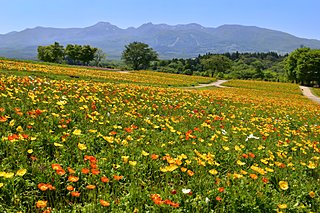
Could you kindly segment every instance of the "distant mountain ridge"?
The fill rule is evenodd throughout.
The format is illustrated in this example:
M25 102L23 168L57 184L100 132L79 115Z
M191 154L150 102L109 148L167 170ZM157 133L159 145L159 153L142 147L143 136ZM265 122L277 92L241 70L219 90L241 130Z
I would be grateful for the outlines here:
M27 59L36 58L38 45L50 45L56 41L64 45L69 44L88 44L100 48L107 53L109 59L119 59L123 50L125 45L134 41L140 41L148 44L159 53L161 58L184 58L195 57L200 54L210 53L241 52L267 52L272 51L283 54L290 52L301 46L307 46L313 48L320 48L320 40L299 38L284 32L251 26L233 25L223 25L216 28L208 27L204 27L195 23L174 25L146 23L137 28L131 27L124 29L118 27L107 22L100 22L95 25L83 28L64 28L36 27L31 29L0 35L0 56Z

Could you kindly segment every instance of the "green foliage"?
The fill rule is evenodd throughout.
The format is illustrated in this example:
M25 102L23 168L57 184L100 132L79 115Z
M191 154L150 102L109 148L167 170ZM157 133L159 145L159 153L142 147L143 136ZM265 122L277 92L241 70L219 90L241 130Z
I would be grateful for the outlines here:
M83 45L77 45L68 44L65 48L57 42L53 44L48 46L39 46L38 49L38 59L45 62L58 63L63 63L65 62L72 65L88 65L90 61L94 60L96 56L97 48L87 45L81 46ZM101 61L103 57L103 53L98 53L100 54L99 59ZM97 62L97 57L96 60Z
M38 49L38 59L42 61L56 63L62 63L64 56L64 49L62 45L61 45L57 42L54 43L54 44L47 46L39 46Z
M125 63L131 67L135 70L139 70L146 69L150 66L150 62L158 60L158 54L151 48L146 44L141 42L133 42L125 46L125 49L122 54L122 58L125 62Z
M182 59L161 60L152 64L152 69L163 72L176 73L180 73L192 75L209 76L215 75L221 78L246 79L257 79L271 81L286 81L284 70L284 65L283 61L286 56L279 55L275 52L261 53L245 53L233 52L235 53L215 54L208 53L204 55L200 55L196 58Z
M68 64L84 65L88 65L90 61L94 60L95 56L95 52L96 53L98 49L90 46L88 45L80 46L82 45L74 45L68 44L66 48L66 60Z
M106 58L106 54L100 49L97 49L94 55L94 57L92 63L95 66L102 67L103 63L104 63Z
M229 69L231 68L231 60L225 56L221 55L212 55L211 57L205 58L201 60L201 64L208 70L210 71L212 77L213 77L215 73L217 75L220 73L224 73Z
M285 61L285 68L286 74L289 80L298 82L302 84L309 85L315 83L319 84L320 82L320 76L319 72L320 68L320 50L311 49L309 48L304 47L298 49L291 53Z

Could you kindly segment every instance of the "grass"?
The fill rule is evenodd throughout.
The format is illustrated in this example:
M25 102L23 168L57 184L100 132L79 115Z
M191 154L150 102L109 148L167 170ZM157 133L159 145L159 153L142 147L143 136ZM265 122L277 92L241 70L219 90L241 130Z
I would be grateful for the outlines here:
M20 72L0 73L0 160L0 212L60 212L209 212L213 211L220 212L317 212L320 204L319 177L320 148L319 141L320 127L319 123L320 107L302 97L298 92L298 86L291 84L277 84L253 81L231 81L226 84L234 88L190 90L155 86L89 81L85 79L64 79L64 75L57 75L53 71L43 76L33 73L31 78ZM167 74L159 73L159 79L168 79ZM141 75L152 75L142 71Z
M312 93L317 96L320 97L320 88L311 88Z

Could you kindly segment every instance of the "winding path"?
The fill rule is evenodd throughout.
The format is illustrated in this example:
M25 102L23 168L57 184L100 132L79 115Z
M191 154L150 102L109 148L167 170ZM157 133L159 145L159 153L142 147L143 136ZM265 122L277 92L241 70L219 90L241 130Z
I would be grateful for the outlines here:
M190 87L185 87L185 89L200 88L209 87L213 86L221 88L227 88L227 86L223 86L220 84L222 84L228 81L229 80L216 80L218 81L207 84L200 84L196 86ZM304 96L305 96L311 100L319 104L320 104L320 97L313 95L309 87L303 86L299 86Z
M305 96L311 100L319 104L320 104L320 98L312 94L312 93L309 87L303 86L299 86L304 96Z
M222 86L221 84L222 84L228 81L229 80L217 80L216 82L212 82L208 84L200 84L196 86L189 87L185 87L185 89L201 88L215 86L215 87L226 88L226 86Z

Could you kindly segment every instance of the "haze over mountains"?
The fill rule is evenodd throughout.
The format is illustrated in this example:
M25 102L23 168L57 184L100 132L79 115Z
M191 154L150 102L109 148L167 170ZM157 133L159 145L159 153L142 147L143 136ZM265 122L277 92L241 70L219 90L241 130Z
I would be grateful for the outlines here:
M14 58L35 59L37 54L37 47L40 45L49 45L56 41L63 45L70 44L88 44L100 48L107 53L108 59L120 59L124 46L129 43L135 41L139 41L149 44L153 49L157 51L162 59L174 58L185 58L194 57L200 54L210 53L241 52L265 52L274 51L282 54L290 52L303 45L313 48L320 48L320 40L299 38L283 32L251 26L231 25L223 25L216 28L208 28L195 23L183 25L178 25L172 26L165 24L154 24L150 23L144 24L137 28L132 27L125 29L120 28L107 22L100 22L92 26L83 28L57 28L41 27L0 35L0 56Z

